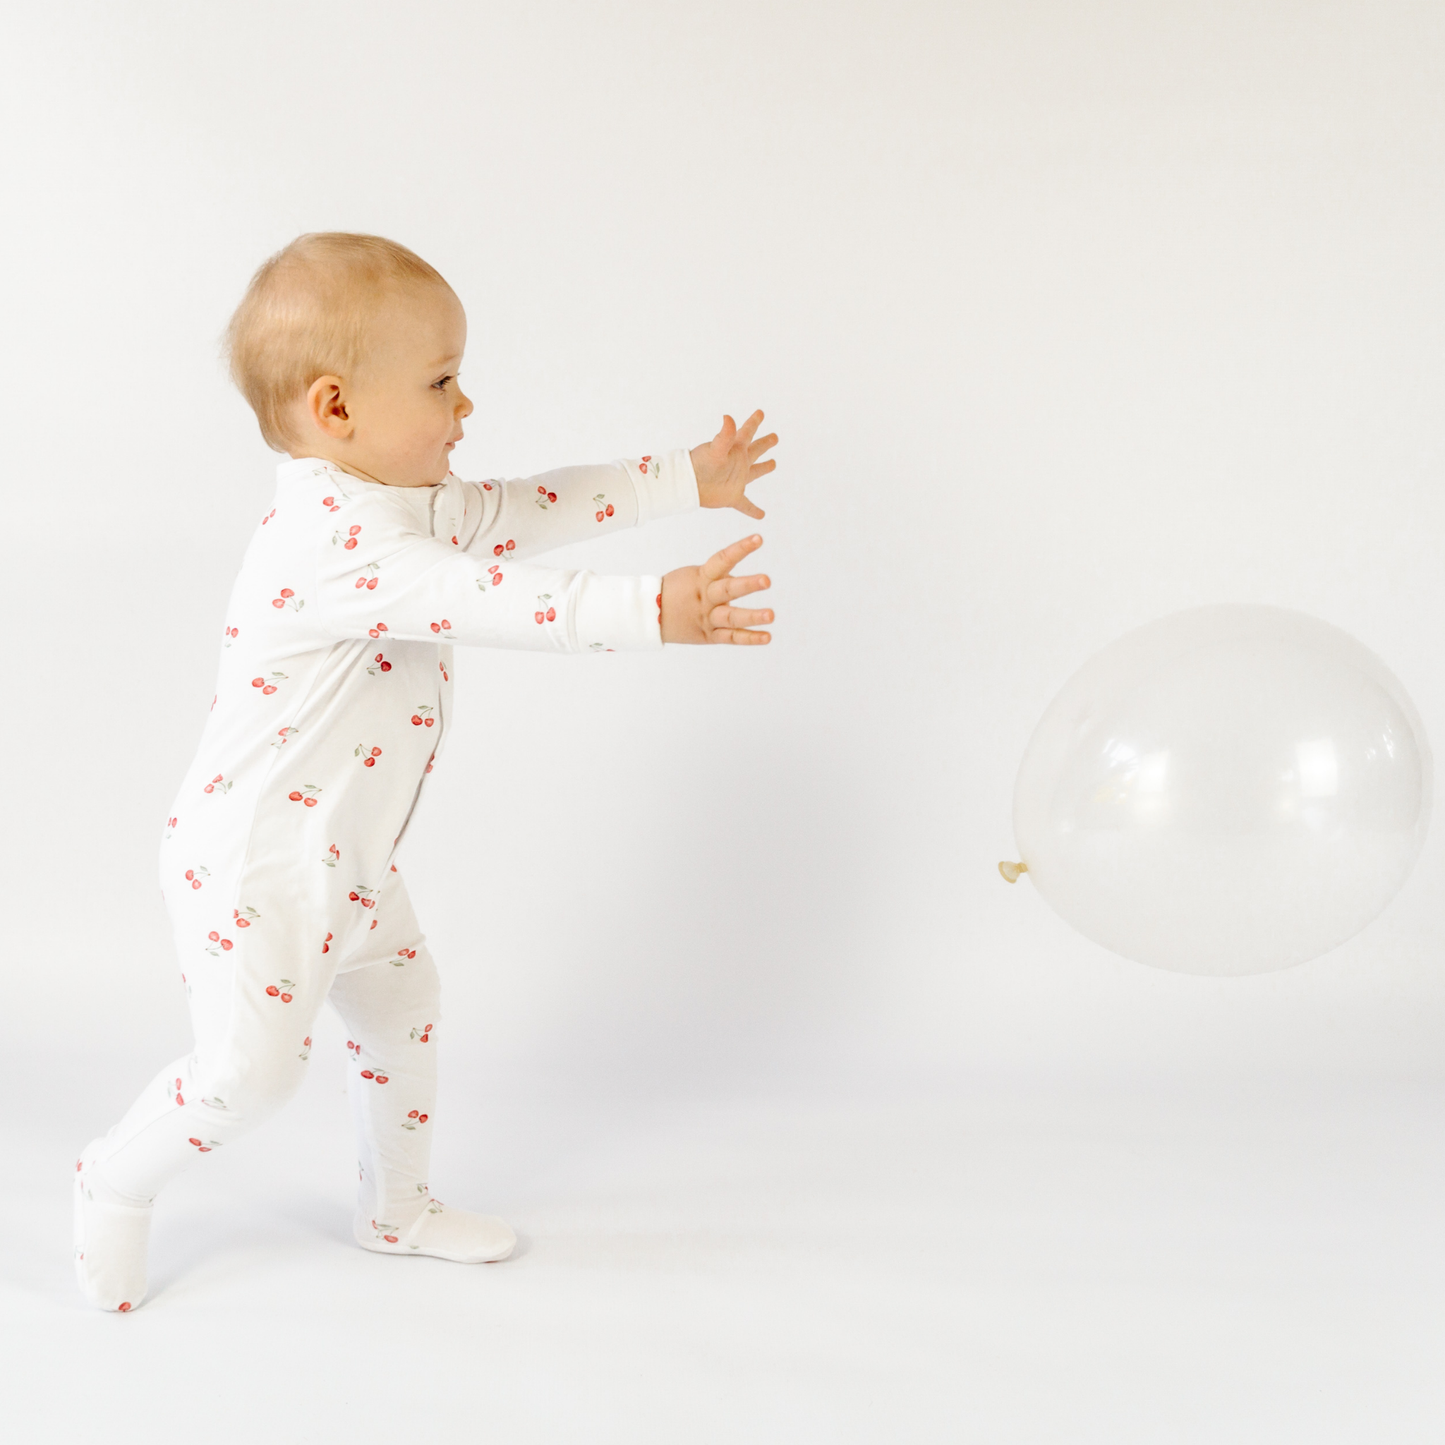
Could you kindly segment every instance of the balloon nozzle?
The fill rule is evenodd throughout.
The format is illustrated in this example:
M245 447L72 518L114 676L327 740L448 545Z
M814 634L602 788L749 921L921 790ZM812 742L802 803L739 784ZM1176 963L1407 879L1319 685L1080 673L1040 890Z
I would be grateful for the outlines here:
M1004 880L1011 884L1016 883L1020 875L1028 871L1027 864L1021 861L1017 862L1001 861L998 865L998 869Z

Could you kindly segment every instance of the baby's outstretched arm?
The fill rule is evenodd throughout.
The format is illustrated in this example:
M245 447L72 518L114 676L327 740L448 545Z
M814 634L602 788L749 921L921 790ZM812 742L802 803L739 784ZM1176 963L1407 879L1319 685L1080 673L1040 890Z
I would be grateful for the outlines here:
M461 483L466 505L456 533L459 547L472 554L513 561L698 507L701 497L687 450L681 449L603 464L566 467L525 479Z

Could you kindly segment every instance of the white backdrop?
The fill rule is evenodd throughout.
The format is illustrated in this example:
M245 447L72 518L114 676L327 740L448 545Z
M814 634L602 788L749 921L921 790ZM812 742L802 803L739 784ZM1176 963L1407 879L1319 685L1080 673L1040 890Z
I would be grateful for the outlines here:
M777 475L757 487L778 622L766 653L672 649L659 657L459 656L458 722L404 861L448 991L449 1069L511 1088L693 1096L972 1077L1439 1078L1445 1025L1441 833L1386 916L1335 955L1281 975L1216 982L1149 972L1073 936L1028 888L1003 885L1014 772L1036 718L1075 666L1126 629L1188 605L1241 600L1297 607L1345 628L1385 658L1444 747L1442 325L1445 321L1445 9L1433 3L928 3L304 4L148 4L35 6L7 20L3 78L5 598L5 1088L27 1094L60 1052L80 1078L74 1117L99 1128L188 1036L153 862L161 822L203 725L232 574L271 489L274 463L218 363L218 336L254 265L303 229L362 229L400 238L444 271L470 314L466 384L478 406L454 465L463 476L508 475L694 442L758 404L782 435ZM751 529L733 514L708 513L570 553L600 571L666 570Z

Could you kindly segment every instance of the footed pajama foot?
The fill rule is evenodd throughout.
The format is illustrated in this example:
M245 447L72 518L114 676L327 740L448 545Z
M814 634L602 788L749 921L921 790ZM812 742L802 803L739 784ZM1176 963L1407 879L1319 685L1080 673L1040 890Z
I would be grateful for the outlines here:
M128 1312L140 1304L145 1295L148 1237L152 1211L150 1202L130 1199L109 1188L95 1171L94 1157L99 1141L93 1141L78 1159L74 1187L75 1266L80 1287L88 1300L102 1309Z
M362 1247L378 1252L400 1255L425 1255L462 1263L494 1262L506 1258L515 1247L516 1235L503 1220L443 1206L439 1200L429 1199L420 1214L411 1225L394 1225L384 1221L357 1219L354 1236Z

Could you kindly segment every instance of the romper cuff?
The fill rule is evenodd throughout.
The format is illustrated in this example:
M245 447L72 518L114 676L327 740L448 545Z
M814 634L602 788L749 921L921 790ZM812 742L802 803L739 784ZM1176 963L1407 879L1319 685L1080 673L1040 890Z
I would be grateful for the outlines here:
M657 650L661 648L660 615L662 582L659 576L604 576L584 572L577 579L578 590L573 612L574 632L578 650L584 652Z
M637 496L639 512L638 523L642 524L664 517L696 509L700 506L697 482L688 449L680 448L669 452L625 461Z

